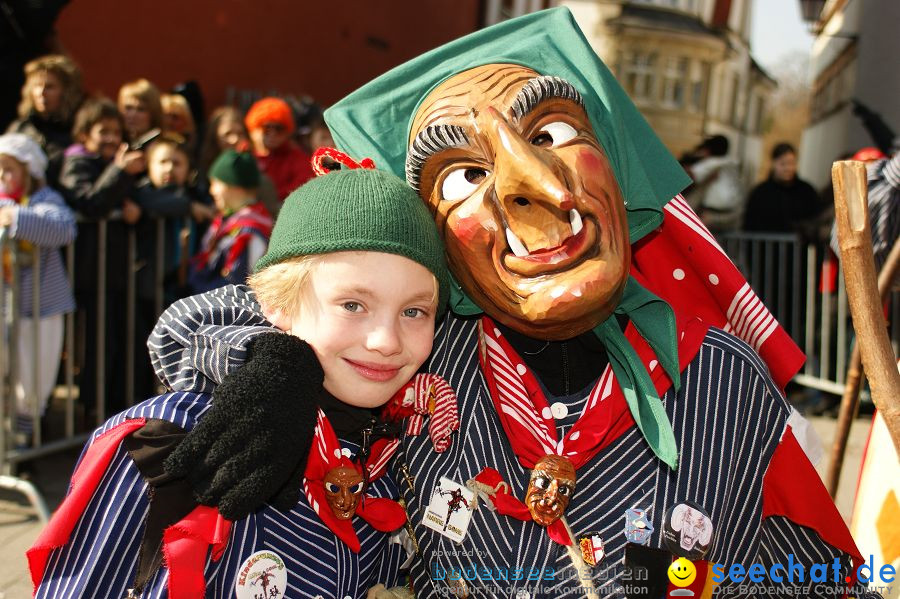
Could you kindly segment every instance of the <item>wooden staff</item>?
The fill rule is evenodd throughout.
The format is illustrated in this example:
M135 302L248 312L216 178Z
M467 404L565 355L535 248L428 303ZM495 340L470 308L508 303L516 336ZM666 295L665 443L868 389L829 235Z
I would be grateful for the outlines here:
M866 171L864 163L853 161L835 162L832 168L835 197L835 214L848 299L863 366L870 388L873 402L882 415L898 455L900 455L900 374L888 336L876 279L868 213Z
M844 391L840 406L835 439L832 446L830 465L826 478L826 486L833 499L836 495L845 454L846 446L852 423L857 413L859 402L859 393L864 379L858 343L854 343L847 371ZM878 289L880 298L883 306L891 290L892 282L900 270L900 239L894 245L879 274L878 281Z

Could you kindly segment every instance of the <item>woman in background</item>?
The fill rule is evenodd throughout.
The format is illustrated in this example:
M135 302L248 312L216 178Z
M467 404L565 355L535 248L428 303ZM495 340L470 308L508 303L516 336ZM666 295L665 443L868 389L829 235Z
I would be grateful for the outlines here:
M787 143L778 143L772 151L772 167L768 179L756 186L749 195L744 220L744 229L748 231L757 231L807 234L809 227L814 226L816 219L822 211L823 205L816 190L809 183L797 177L797 154L793 146Z
M51 188L57 187L65 149L73 143L71 132L75 113L83 99L82 79L80 69L68 57L60 55L46 55L31 61L25 65L25 81L18 110L19 118L11 123L7 133L23 133L36 141L48 158L45 182Z

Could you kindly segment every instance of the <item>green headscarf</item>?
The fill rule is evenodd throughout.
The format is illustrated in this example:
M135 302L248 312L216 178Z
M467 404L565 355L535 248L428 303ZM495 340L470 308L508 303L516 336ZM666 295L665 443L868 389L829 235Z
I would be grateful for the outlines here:
M691 181L651 129L602 61L598 58L566 7L534 13L489 27L439 47L389 71L343 99L325 112L325 119L338 146L352 156L372 158L379 167L404 175L410 127L419 105L435 87L452 76L478 66L501 63L518 64L542 74L562 77L574 85L582 94L591 124L609 159L626 202L630 239L632 244L663 223L662 207ZM678 461L672 429L651 379L613 317L594 329L607 348L614 371L625 395L637 424L656 454L674 469ZM674 314L666 303L629 278L618 312L626 313L657 353L660 363L678 388L680 381L675 324ZM451 309L462 315L481 312L455 283L451 287Z

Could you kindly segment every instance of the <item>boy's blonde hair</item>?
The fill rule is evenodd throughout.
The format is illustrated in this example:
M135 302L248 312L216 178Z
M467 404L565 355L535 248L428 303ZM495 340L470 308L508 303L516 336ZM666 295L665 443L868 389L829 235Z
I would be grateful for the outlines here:
M248 279L248 284L253 290L259 303L267 314L279 314L285 317L293 317L299 310L302 298L308 291L309 278L322 259L322 255L306 255L291 258L269 266L251 275Z

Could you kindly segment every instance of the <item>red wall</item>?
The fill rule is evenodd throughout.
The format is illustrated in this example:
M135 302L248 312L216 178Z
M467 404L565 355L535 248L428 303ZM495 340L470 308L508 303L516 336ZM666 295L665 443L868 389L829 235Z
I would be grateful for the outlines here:
M61 14L57 24L60 42L84 70L86 89L115 98L119 84L145 76L165 91L178 82L194 79L201 83L208 111L224 102L227 87L293 94L309 94L326 106L397 64L478 28L481 8L480 0L428 1L372 0L317 1L299 0L72 0Z

